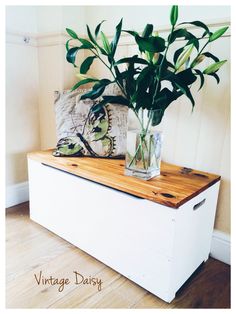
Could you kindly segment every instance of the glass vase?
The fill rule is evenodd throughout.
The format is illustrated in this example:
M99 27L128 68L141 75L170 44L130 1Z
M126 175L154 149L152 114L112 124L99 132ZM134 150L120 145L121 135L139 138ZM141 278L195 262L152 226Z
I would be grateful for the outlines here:
M157 129L157 127L151 127L151 119L154 112L140 109L138 113L134 113L131 109L129 112L128 120L127 141L127 148L125 162L125 175L132 176L145 180L148 180L156 176L160 175L161 154L162 138L162 132Z

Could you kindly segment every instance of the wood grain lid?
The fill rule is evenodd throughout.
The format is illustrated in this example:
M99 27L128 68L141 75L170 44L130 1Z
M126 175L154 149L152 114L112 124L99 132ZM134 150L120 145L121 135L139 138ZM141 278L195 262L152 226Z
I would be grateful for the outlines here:
M98 158L84 157L54 157L51 150L28 153L28 158L35 160L44 164L75 175L113 188L169 207L178 208L189 200L220 180L220 176L218 175L208 173L174 165L162 162L161 167L161 175L154 178L148 181L146 181L124 175L124 160Z

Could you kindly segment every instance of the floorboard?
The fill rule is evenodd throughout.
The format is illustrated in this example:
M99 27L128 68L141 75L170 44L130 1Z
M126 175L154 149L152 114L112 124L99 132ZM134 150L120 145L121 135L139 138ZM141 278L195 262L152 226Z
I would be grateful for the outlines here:
M46 229L29 219L29 204L27 202L7 209L6 220L6 308L13 308L230 308L230 266L211 258L205 264L201 265L177 293L175 298L170 305L163 301L102 263ZM62 283L52 285L37 283L40 275L46 277L52 276L61 280L66 277L71 282L67 285ZM77 285L75 275L74 271L77 272ZM99 288L99 280L103 281ZM82 276L85 281L81 284Z

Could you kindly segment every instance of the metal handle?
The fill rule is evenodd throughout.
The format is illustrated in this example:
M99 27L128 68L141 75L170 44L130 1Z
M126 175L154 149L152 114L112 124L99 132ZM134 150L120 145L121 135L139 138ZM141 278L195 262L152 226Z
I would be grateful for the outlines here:
M200 207L205 203L206 199L203 199L203 200L193 206L193 210L196 210Z

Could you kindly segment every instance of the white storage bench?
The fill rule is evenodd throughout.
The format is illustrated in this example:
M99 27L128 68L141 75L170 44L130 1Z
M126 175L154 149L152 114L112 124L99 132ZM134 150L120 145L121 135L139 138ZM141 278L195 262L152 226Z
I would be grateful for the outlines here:
M31 153L28 156L30 199L30 215L31 219L88 253L167 302L171 302L174 298L177 291L203 261L207 260L209 255L217 201L220 180L220 176L162 163L161 175L149 181L143 181L135 178L124 176L124 160L97 159L85 157L81 158L71 158L53 157L51 150Z

